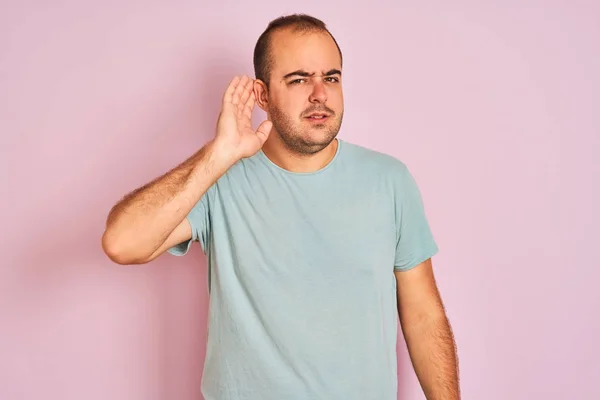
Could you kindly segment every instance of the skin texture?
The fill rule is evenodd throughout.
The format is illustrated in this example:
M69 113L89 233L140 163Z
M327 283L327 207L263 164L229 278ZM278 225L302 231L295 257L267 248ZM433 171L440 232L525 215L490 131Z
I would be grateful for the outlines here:
M428 259L411 270L405 271L396 271L398 311L402 329L412 363L421 386L428 400L460 400L458 361L456 347L452 330L445 311L435 279L431 259Z
M257 103L267 114L273 125L270 136L262 149L272 161L289 170L297 172L310 172L321 168L328 163L335 153L337 146L336 137L342 124L344 109L340 56L334 41L327 33L316 31L298 32L288 28L274 32L270 46L274 62L272 68L268 85L264 82L255 80L254 91ZM306 117L315 112L327 113L328 119L320 123L310 122Z

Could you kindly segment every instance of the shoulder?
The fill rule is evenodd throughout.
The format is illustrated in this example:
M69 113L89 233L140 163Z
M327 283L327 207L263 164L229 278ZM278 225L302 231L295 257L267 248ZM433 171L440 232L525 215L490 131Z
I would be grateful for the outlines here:
M253 174L262 173L265 168L264 162L260 158L260 153L257 153L249 157L243 158L239 160L226 171L221 180L234 181L244 180L248 178L249 174Z
M224 194L238 193L248 189L251 185L256 184L257 179L265 176L265 167L264 162L261 161L258 154L245 158L239 160L225 171L219 178L212 187L213 191Z
M409 198L419 194L418 184L408 165L401 159L391 154L348 142L343 142L343 150L345 154L345 166L347 170L351 170L354 176L361 176L369 182L378 186L382 185L388 189L396 199Z
M400 178L408 173L408 167L402 160L397 157L385 152L379 151L343 140L342 142L344 157L346 161L362 169L380 176L388 176L392 178Z

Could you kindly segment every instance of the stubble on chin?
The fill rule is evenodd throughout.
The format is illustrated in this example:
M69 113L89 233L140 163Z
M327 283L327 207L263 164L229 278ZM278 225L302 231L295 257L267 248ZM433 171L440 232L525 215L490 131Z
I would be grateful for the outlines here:
M320 139L316 140L310 140L311 136L309 132L303 131L302 122L298 122L295 126L289 117L282 113L276 107L270 111L270 118L276 131L284 145L291 151L297 154L306 155L311 155L323 150L336 138L341 126L342 115L339 116L339 120L334 121L330 124L322 124L316 125L311 128L307 127L304 129L313 129L325 132L319 132Z

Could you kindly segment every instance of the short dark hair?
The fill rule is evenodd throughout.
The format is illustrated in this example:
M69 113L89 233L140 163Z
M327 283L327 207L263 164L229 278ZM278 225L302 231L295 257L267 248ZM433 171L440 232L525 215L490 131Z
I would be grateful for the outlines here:
M291 14L293 15L282 16L271 21L264 32L260 35L255 46L253 59L255 75L256 79L260 79L268 86L271 72L274 62L271 52L271 37L274 31L290 27L295 31L305 32L316 31L326 32L333 40L336 45L340 56L340 60L342 60L342 52L337 42L322 20L306 14Z

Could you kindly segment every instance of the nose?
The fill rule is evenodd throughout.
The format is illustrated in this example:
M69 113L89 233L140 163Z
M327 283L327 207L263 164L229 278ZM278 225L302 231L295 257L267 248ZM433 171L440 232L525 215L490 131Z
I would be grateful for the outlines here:
M318 80L315 80L317 81L313 84L312 91L309 97L309 101L312 103L320 103L324 104L327 100L327 95L326 91L325 86L322 81Z

